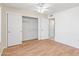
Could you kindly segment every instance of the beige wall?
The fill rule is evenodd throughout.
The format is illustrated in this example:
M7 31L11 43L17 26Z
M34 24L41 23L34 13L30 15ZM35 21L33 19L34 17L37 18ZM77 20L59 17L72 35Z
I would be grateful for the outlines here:
M0 44L1 42L1 6L0 8Z
M0 8L0 53L1 51L1 6Z
M2 49L3 48L7 47L7 19L6 21L7 17L5 10L6 12L6 8L2 7L1 10L1 16L2 22L1 20L2 25L1 23L1 28L2 32L1 30L2 34L1 33L2 40L1 38L2 42L1 40L2 45Z

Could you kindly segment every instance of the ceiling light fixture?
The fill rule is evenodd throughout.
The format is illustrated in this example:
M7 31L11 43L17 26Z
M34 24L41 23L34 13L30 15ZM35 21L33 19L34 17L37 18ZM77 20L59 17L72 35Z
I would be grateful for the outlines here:
M40 2L37 6L37 12L41 13L45 13L43 12L48 11L49 4L41 3Z

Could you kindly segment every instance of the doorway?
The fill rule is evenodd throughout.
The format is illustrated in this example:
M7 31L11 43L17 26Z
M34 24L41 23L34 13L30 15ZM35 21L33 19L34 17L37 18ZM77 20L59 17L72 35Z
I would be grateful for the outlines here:
M51 18L50 20L49 18L49 35L50 39L54 39L55 37L55 18Z
M22 40L23 42L29 40L33 40L38 39L38 18L31 17L25 16L23 16L22 19L22 31L23 29L22 34L22 38L23 36Z

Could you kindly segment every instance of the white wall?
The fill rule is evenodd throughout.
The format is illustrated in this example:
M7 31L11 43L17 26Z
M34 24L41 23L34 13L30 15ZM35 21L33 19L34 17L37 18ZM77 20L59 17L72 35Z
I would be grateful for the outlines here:
M54 14L55 18L55 41L56 41L69 45L74 47L79 48L79 7L74 7L76 8L72 8L58 13Z
M22 24L23 28L22 26L23 31L22 29L23 33L23 41L27 40L38 39L38 19L37 18L29 17L23 17L22 19L23 23L22 21L23 25Z

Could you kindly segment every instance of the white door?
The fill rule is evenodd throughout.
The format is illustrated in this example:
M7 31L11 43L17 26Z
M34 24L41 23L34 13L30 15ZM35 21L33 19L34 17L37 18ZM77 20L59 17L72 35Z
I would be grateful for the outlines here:
M15 13L9 13L7 14L8 20L8 46L12 46L15 45L23 43L22 42L22 16L19 15Z

